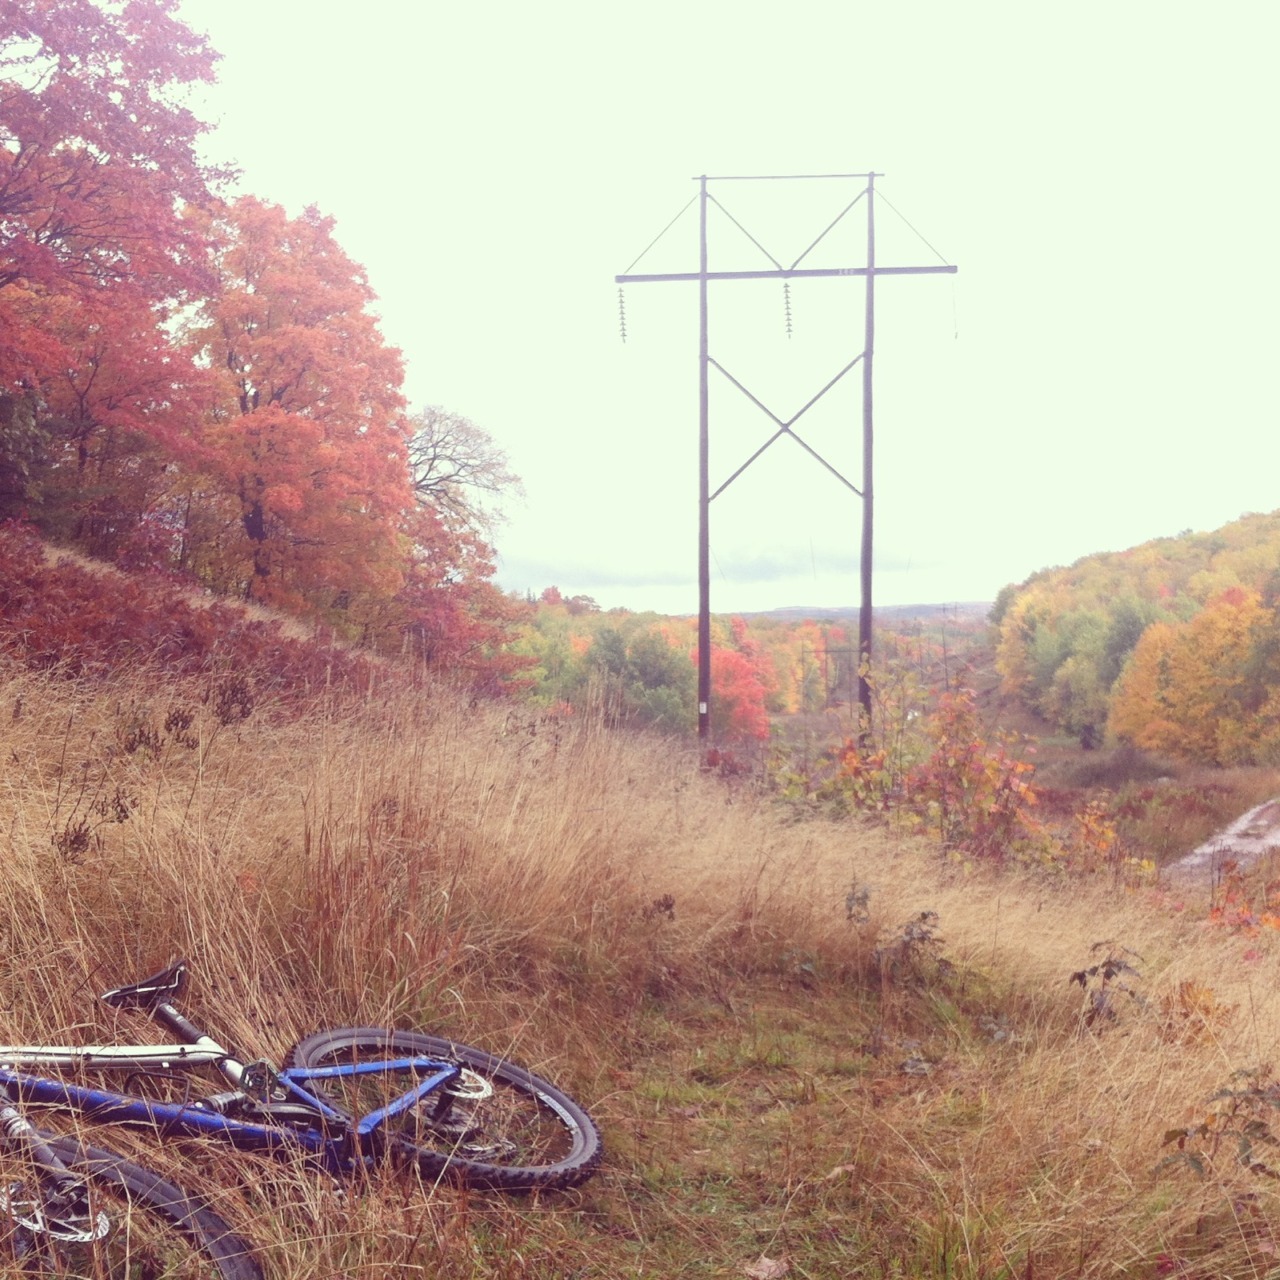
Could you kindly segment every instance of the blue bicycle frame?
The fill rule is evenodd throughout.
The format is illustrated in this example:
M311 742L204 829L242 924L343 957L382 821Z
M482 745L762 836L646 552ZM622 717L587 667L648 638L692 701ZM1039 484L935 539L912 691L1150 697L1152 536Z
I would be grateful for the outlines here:
M376 1158L386 1149L386 1125L433 1093L461 1078L459 1066L422 1055L331 1066L276 1068L266 1061L244 1064L192 1024L165 999L139 1000L124 1006L142 1009L183 1036L185 1044L66 1046L0 1045L0 1089L15 1106L34 1105L70 1110L97 1121L152 1127L169 1134L220 1139L238 1148L279 1154L302 1153L316 1159L327 1172L340 1176ZM47 1068L60 1071L131 1069L165 1071L214 1065L233 1086L235 1092L176 1102L148 1099L83 1085L52 1075L34 1074L32 1069ZM323 1082L377 1074L412 1072L416 1084L376 1110L360 1115L345 1114L323 1096ZM176 974L170 994L179 990L183 975ZM321 1087L319 1093L306 1087L313 1082Z

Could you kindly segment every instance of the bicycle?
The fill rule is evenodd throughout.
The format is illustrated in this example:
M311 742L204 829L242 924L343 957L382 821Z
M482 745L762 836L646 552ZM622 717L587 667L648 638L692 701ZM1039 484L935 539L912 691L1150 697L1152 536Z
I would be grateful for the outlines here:
M415 1168L426 1178L514 1192L570 1188L590 1178L603 1156L599 1130L580 1105L547 1081L500 1056L425 1033L370 1027L341 1028L309 1034L291 1049L279 1067L264 1057L244 1063L187 1018L175 1005L187 986L188 964L181 959L150 978L102 994L109 1007L148 1015L176 1038L172 1044L0 1045L0 1157L21 1167L0 1169L0 1258L53 1257L56 1265L78 1265L71 1254L93 1254L97 1268L112 1239L126 1260L119 1270L49 1271L45 1274L213 1276L229 1280L261 1280L251 1249L205 1204L122 1157L85 1146L76 1135L52 1135L30 1124L24 1112L38 1106L43 1117L70 1114L170 1135L219 1139L239 1149L303 1158L336 1179L351 1178L386 1161ZM129 1260L145 1230L128 1210L133 1200L164 1221L166 1234L147 1244L169 1269L140 1270ZM129 1071L126 1093L91 1087L56 1073ZM215 1069L230 1088L193 1097L193 1071ZM178 1098L141 1097L128 1080L162 1081ZM103 1192L124 1196L124 1229L96 1201Z

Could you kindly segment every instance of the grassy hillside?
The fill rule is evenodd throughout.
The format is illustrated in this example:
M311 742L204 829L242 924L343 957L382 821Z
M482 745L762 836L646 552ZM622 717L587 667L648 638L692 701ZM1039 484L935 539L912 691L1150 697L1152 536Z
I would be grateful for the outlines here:
M378 1023L435 1028L521 1059L578 1096L601 1121L609 1153L600 1175L577 1193L513 1200L381 1178L345 1196L305 1170L183 1144L144 1145L181 1180L208 1179L221 1210L259 1244L273 1277L726 1277L765 1273L763 1257L798 1277L1264 1276L1275 1269L1276 1185L1237 1162L1237 1131L1255 1119L1253 1155L1266 1162L1273 1092L1244 1092L1233 1118L1207 1099L1237 1071L1274 1061L1280 1030L1276 933L1244 934L1206 923L1206 885L1145 888L963 872L932 850L854 823L798 822L743 786L707 776L671 743L612 735L590 720L545 718L432 690L375 689L359 700L237 704L218 677L167 678L143 669L93 685L0 667L5 876L0 882L4 950L0 1038L108 1037L129 1030L92 997L183 953L193 961L192 1013L245 1054L280 1057L298 1035L325 1024ZM1159 1166L1166 1130L1200 1124L1212 1110L1222 1117L1189 1144L1206 1170Z

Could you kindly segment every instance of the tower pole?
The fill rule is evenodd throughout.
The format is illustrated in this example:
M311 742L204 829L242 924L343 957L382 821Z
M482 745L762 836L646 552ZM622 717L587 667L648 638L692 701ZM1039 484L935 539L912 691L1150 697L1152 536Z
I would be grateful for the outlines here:
M698 645L698 734L700 739L707 739L710 726L711 664L709 514L710 504L709 457L709 379L708 294L707 180L704 174L700 179L700 259L699 282L700 347L699 358L699 519L698 574L699 596Z
M865 740L872 724L872 697L869 676L872 658L873 636L873 559L874 501L873 465L874 457L873 375L876 261L875 257L874 172L867 175L867 235L865 291L864 346L862 361L863 396L862 413L863 448L860 583L858 697L860 722L858 728L859 738Z

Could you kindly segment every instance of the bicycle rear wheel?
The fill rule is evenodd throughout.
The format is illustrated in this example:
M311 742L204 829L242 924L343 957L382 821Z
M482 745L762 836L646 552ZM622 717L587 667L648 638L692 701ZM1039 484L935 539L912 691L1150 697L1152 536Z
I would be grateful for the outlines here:
M39 1174L19 1142L0 1149L0 1269L5 1274L91 1278L95 1280L263 1280L250 1248L216 1213L159 1175L112 1152L86 1145L70 1133L52 1133L41 1127L39 1134L68 1169L85 1180L89 1213L69 1222L49 1213Z
M455 1086L436 1091L394 1122L392 1149L413 1160L426 1176L452 1178L470 1185L509 1191L569 1188L589 1179L603 1156L598 1127L575 1101L532 1072L484 1051L425 1034L376 1028L346 1028L314 1033L290 1050L286 1065L312 1068L374 1062L398 1057L423 1056L459 1065L464 1073ZM367 1115L408 1090L415 1076L407 1069L323 1081L323 1091L351 1115Z

